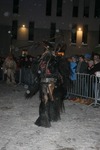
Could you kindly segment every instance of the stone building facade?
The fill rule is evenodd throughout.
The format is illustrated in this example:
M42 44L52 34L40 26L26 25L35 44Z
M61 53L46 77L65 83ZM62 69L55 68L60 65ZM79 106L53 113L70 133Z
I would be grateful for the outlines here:
M24 50L28 50L28 53L34 56L41 54L43 50L41 43L44 39L51 42L56 45L55 46L59 43L66 43L66 48L65 52L66 56L77 54L91 53L97 45L100 45L100 0L27 0L0 0L0 51L0 55L6 55L12 48L12 52L17 56L21 55L22 51Z

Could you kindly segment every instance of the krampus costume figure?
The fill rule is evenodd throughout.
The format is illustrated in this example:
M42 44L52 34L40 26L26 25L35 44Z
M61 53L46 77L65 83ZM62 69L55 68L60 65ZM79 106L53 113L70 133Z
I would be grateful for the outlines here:
M36 125L46 127L50 127L51 125L51 121L58 121L60 118L60 112L62 111L62 107L64 111L64 105L63 101L67 93L67 88L69 84L70 80L69 79L69 66L67 60L64 58L58 57L53 54L53 52L47 49L46 50L41 57L40 60L38 67L38 71L37 69L38 75L36 72L36 76L35 81L33 87L28 89L26 93L26 96L27 98L32 97L39 89L39 95L41 102L40 101L39 112L39 116L35 123Z

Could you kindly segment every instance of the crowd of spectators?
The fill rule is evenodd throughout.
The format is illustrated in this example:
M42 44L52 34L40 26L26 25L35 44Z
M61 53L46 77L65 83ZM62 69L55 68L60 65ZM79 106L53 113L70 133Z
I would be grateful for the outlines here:
M67 56L66 59L68 59L69 63L70 71L70 78L73 82L73 84L76 79L76 73L80 73L89 74L91 75L97 73L95 72L100 71L100 56L99 54L89 55L91 54L87 54L83 55L75 55L67 58ZM17 73L21 68L23 70L21 80L21 82L26 82L26 84L32 83L31 80L33 79L28 79L28 77L31 78L28 75L33 72L34 72L35 67L34 64L36 64L38 61L40 57L41 56L34 57L30 55L23 57L22 56L18 58L14 58L14 59L16 63L16 69ZM0 80L2 80L3 73L2 70L3 64L6 58L2 57L0 57ZM17 80L19 80L18 78L17 76Z
M70 57L70 65L71 73L70 78L75 86L73 86L73 91L80 95L84 96L84 98L90 97L94 97L96 96L95 94L96 90L95 92L96 87L97 87L97 90L99 94L97 95L100 95L100 89L99 90L98 88L100 88L100 78L99 79L98 77L100 77L100 56L99 54L89 55L89 54L87 55L80 55L79 57L75 56ZM97 84L96 86L95 77L96 75L97 77ZM97 75L98 73L98 76Z
M100 71L100 55L98 54L91 55L89 54L85 54L87 55L83 55L77 56L78 55L70 57L69 62L70 62L71 76L70 75L71 80L76 80L76 73L82 73L86 74L95 75L96 72L99 71Z

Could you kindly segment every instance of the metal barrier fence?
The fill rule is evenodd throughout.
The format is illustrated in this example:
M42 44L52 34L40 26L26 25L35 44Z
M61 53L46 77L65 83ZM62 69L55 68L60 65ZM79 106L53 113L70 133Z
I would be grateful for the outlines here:
M77 79L73 81L73 83L70 88L67 89L68 96L70 96L70 95L84 98L89 99L89 98L93 100L94 100L94 104L95 106L99 104L100 106L100 80L100 76L91 75L85 74L76 74ZM16 71L15 78L17 83L20 84L32 85L34 82L34 76L31 69L30 68L26 68L24 67ZM2 80L4 80L4 75L2 71Z
M93 103L96 107L96 105L100 105L99 103L100 99L100 76L91 75L87 74L78 74L80 73L76 74L76 80L72 81L73 83L71 87L67 89L68 94L69 96L72 95L88 99L90 99L94 100L94 103Z
M29 68L22 67L21 69L17 69L15 73L15 79L16 83L21 84L32 85L34 82L34 76L31 69ZM1 79L0 77L0 80L6 80L6 74L4 74L3 70L1 70L0 75Z

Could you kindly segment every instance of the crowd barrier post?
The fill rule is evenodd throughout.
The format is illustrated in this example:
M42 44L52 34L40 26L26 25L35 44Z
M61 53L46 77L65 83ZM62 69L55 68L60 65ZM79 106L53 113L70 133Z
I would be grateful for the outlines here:
M22 71L20 67L19 72L19 83L17 84L21 84L21 83Z
M96 80L95 85L95 100L94 104L95 108L96 106L100 106L100 102L99 104L100 98L100 75L98 76L97 74L95 77L95 82Z

